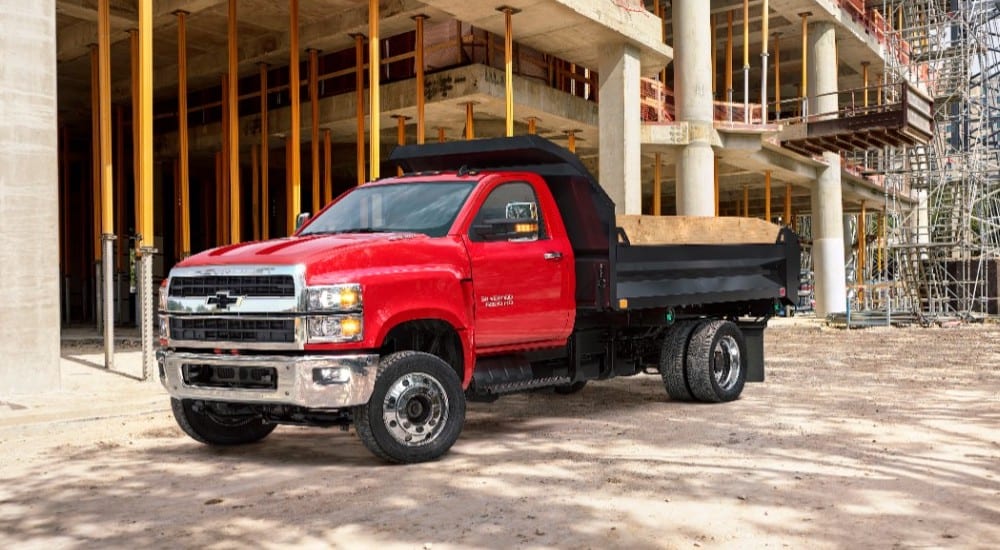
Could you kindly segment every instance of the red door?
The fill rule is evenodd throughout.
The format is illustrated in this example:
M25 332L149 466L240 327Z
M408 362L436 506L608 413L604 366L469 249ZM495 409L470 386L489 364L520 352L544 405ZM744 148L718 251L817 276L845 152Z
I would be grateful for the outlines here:
M575 305L572 250L547 191L547 204L538 204L538 194L531 184L519 181L501 183L493 188L482 203L466 237L470 255L475 303L476 348L486 348L558 341L564 342L572 328ZM538 222L538 233L533 237L504 240L485 240L474 230L489 220L521 218L530 211Z

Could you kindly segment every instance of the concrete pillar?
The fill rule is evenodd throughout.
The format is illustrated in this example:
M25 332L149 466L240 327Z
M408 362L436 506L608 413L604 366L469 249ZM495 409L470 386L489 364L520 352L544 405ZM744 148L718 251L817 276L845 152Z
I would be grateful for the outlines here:
M844 242L844 231L840 155L827 151L822 157L828 166L820 171L811 196L813 244L813 261L815 280L816 311L819 316L846 310L846 285ZM814 23L809 26L808 90L810 113L826 113L836 111L837 101L835 93L838 89L835 27L829 23Z
M4 298L0 311L0 395L59 389L60 320L57 122L56 84L56 10L54 1L20 2L3 0L0 4L0 68L0 88L3 92L0 102L0 295Z
M623 43L603 46L600 50L599 73L600 77L599 128L599 182L616 205L616 213L641 214L641 173L640 68L639 51L635 46Z
M837 94L838 86L836 36L834 24L827 22L819 22L808 25L808 62L807 73L808 79L809 115L820 115L826 113L836 113L838 106ZM835 118L834 114L828 118Z
M712 37L703 31L710 26L710 3L702 0L676 0L673 4L674 62L675 71L674 85L677 119L689 123L690 143L682 148L677 157L676 168L676 207L678 215L701 216L715 216L714 177L714 154L710 143L713 114L712 79L713 68L711 59Z

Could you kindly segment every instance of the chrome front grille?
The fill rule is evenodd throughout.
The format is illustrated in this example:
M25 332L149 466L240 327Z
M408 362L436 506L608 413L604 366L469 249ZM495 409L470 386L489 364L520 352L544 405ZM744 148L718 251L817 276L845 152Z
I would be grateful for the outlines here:
M178 317L170 318L170 334L172 339L194 342L267 343L295 343L295 318L273 319L269 318L259 319L236 317Z
M222 293L234 295L275 298L295 296L295 283L292 275L252 275L224 276L214 275L212 276L177 277L171 278L168 296L179 298L207 297Z

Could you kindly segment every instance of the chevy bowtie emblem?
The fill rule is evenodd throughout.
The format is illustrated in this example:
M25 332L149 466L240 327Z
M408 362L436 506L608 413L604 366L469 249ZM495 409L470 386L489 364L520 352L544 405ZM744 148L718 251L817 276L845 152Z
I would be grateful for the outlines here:
M207 297L207 305L212 306L214 305L217 310L225 310L229 308L229 306L236 304L237 306L242 300L243 296L232 296L227 292L218 292L215 296Z

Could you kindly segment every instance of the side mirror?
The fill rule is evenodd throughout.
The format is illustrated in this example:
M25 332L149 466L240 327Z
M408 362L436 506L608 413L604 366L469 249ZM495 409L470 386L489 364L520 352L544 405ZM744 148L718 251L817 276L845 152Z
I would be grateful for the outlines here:
M310 219L311 214L308 212L302 212L297 215L295 222L295 233Z
M489 242L498 241L525 240L537 240L539 227L537 219L525 218L519 219L489 219L480 225L476 225L473 229L475 233L481 240Z

